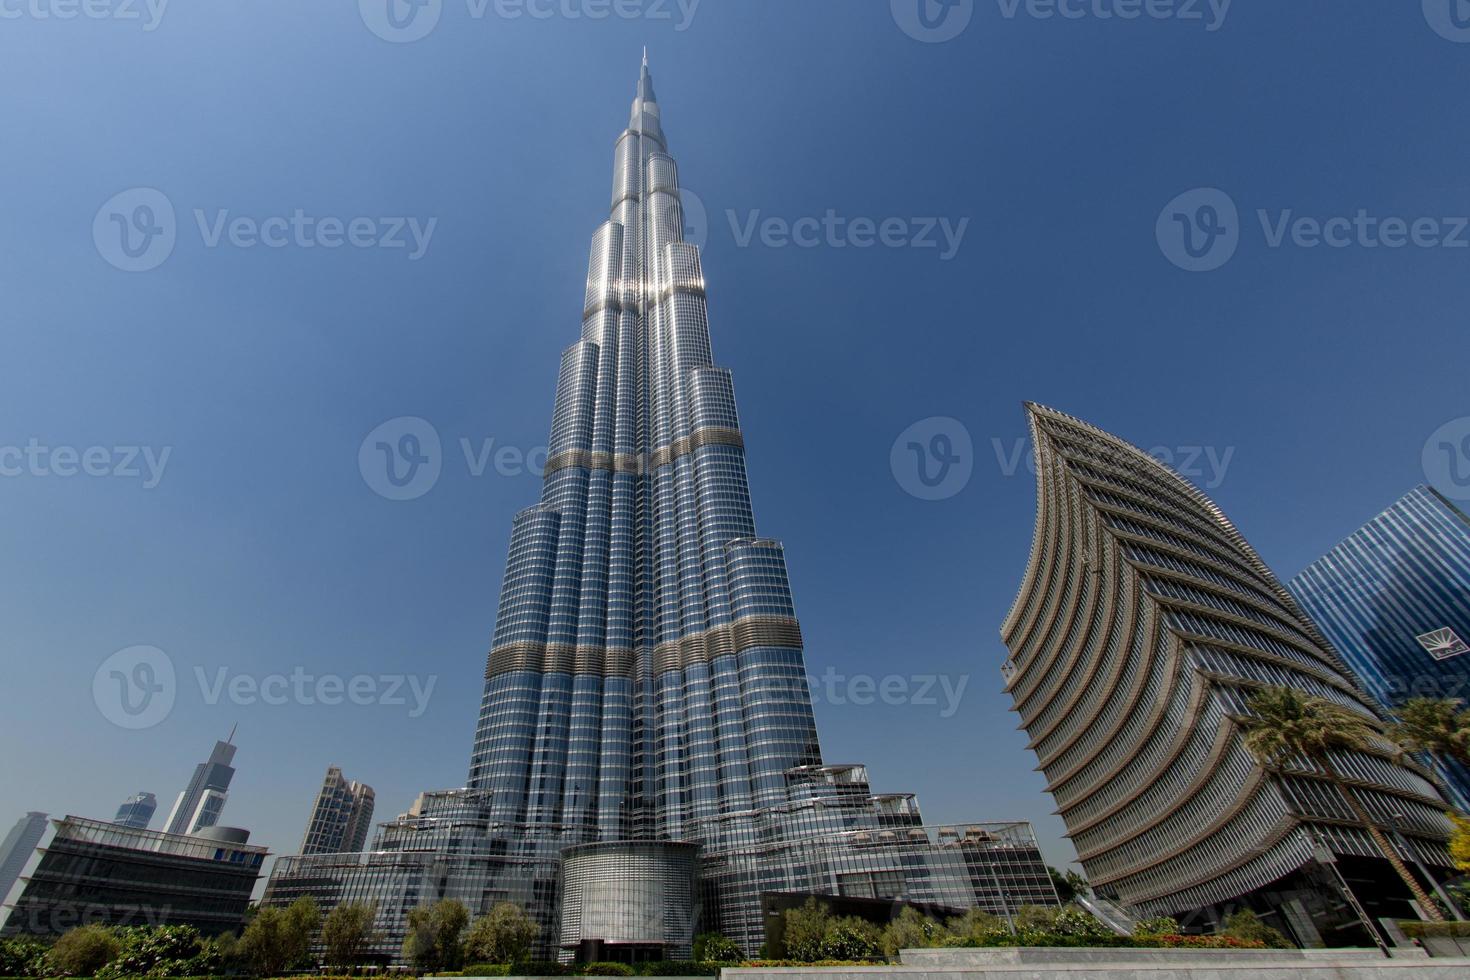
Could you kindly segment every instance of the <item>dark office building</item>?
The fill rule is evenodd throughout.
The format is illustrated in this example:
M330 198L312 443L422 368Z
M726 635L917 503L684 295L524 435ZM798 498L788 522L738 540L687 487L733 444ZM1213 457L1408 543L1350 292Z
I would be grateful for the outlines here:
M29 877L1 935L57 936L80 924L94 923L115 926L191 925L207 936L241 930L250 896L268 850L247 845L248 831L213 826L193 838L125 827L112 823L69 816L56 822L56 832L34 873Z

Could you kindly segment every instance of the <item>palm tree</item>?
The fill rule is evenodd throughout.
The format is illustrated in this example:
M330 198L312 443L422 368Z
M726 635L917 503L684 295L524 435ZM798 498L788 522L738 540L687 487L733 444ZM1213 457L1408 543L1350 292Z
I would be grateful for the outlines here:
M1398 721L1389 728L1389 735L1409 752L1423 752L1450 757L1470 768L1470 710L1465 710L1464 702L1456 699L1437 699L1420 697L1407 700L1397 709Z
M1245 745L1266 767L1277 768L1297 757L1315 763L1347 801L1358 822L1366 829L1377 847L1414 895L1425 915L1434 921L1444 921L1437 904L1411 873L1380 828L1369 815L1353 788L1343 779L1332 762L1331 752L1370 752L1378 732L1371 719L1328 700L1284 687L1269 687L1254 694L1248 702L1249 716L1237 719L1245 732Z

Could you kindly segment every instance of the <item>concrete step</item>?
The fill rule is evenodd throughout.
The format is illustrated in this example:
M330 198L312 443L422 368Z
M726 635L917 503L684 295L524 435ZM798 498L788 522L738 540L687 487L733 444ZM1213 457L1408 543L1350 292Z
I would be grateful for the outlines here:
M906 980L1094 980L1235 980L1377 980L1467 980L1470 976L1470 959L1388 959L1379 954L1375 962L1356 957L1343 961L1303 959L1296 962L1274 961L1269 963L1221 960L1209 963L1187 962L1175 963L1153 962L1098 964L1077 963L1044 965L1001 965L960 970L895 965L866 967L725 969L721 980L877 980L890 976Z

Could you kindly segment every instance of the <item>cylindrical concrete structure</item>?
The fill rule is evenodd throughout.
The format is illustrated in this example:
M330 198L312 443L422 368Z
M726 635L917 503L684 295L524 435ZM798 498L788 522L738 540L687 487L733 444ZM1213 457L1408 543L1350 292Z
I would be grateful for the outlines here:
M560 947L581 962L598 961L636 962L654 959L690 959L695 928L699 844L667 841L612 841L570 847L562 852Z

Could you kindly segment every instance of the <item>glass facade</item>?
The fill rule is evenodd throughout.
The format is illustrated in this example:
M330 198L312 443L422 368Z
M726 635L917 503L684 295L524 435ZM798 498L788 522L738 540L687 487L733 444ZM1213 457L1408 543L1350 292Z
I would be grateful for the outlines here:
M186 835L217 824L227 800L227 791L235 771L231 765L236 749L231 740L216 742L208 760L196 766L189 783L179 795L164 825L164 831L171 834Z
M15 824L0 844L0 903L3 903L31 858L46 829L47 813L31 810Z
M322 787L315 801L301 847L301 854L347 853L361 851L366 846L375 805L375 793L371 787L356 781L348 781L337 766L328 767Z
M687 242L677 166L669 151L651 75L644 62L628 126L615 142L610 218L593 234L580 337L561 357L541 502L515 517L466 788L424 795L412 811L385 825L376 844L384 865L330 856L282 859L266 894L270 903L308 892L329 908L337 894L379 892L381 929L401 937L402 900L459 897L477 915L505 898L524 904L542 925L543 955L616 939L589 934L589 919L561 941L563 852L589 844L699 845L699 928L723 932L753 955L765 939L760 897L766 893L814 893L931 902L953 909L1057 900L1027 827L1014 824L1001 838L1027 842L1007 851L978 832L925 829L912 796L875 796L862 766L823 766L783 546L756 533L731 374L713 361L700 250ZM628 895L661 894L652 882L629 883ZM409 866L409 855L433 855Z
M118 809L114 818L114 823L137 829L146 829L156 811L157 803L155 795L151 793L138 793L123 802Z
M1370 693L1387 710L1412 697L1470 699L1470 539L1470 518L1435 490L1420 485L1309 566L1290 582L1290 590L1343 656ZM1470 807L1470 771L1452 760L1440 760L1442 776L1461 807Z
M1326 772L1302 759L1266 771L1245 748L1236 719L1248 713L1250 694L1267 685L1288 686L1325 698L1376 721L1373 703L1355 684L1334 650L1225 515L1182 477L1121 439L1060 412L1033 405L1028 407L1037 461L1038 513L1030 565L1001 633L1012 654L1002 669L1009 692L1093 888L1147 915L1191 916L1202 908L1236 901L1311 864L1317 839L1342 857L1382 863L1376 846ZM1407 844L1426 865L1450 869L1444 804L1423 768L1399 757L1385 736L1369 752L1337 754L1332 761L1373 817L1402 828ZM1379 897L1398 902L1391 874ZM1410 914L1405 905L1382 914Z
M70 816L56 822L56 831L0 934L60 935L78 925L93 923L118 926L191 925L207 936L240 931L253 887L260 875L267 849L244 844L245 831L222 829L211 838L178 836Z

